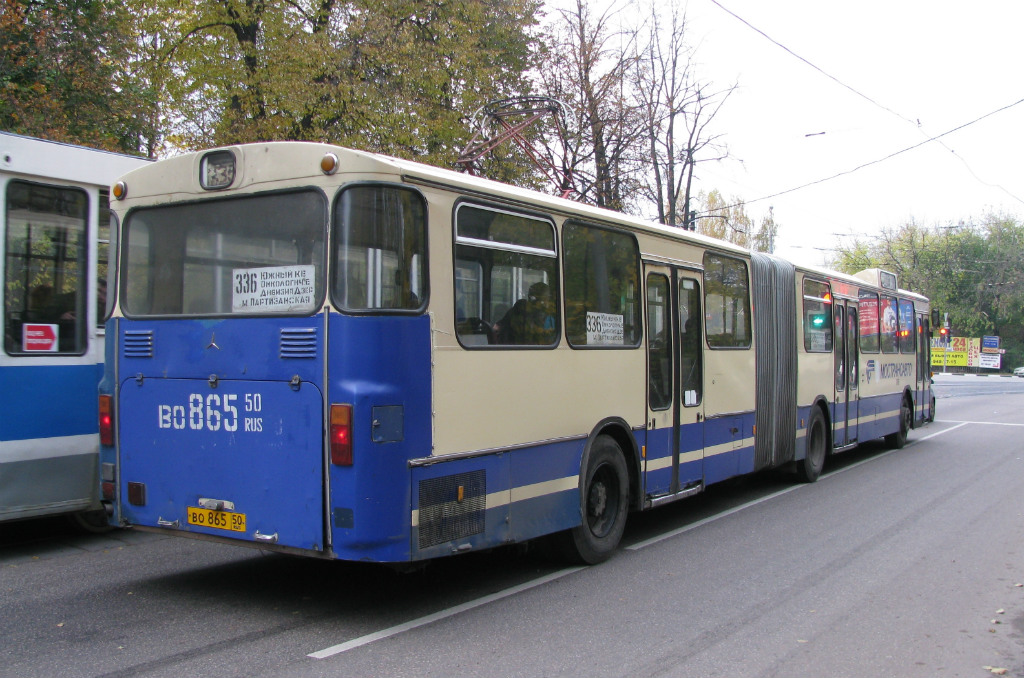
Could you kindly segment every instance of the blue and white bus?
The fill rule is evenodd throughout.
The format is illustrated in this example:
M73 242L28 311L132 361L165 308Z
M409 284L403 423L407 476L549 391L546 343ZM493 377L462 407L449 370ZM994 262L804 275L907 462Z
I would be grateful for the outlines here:
M2 217L5 339L0 358L0 397L5 415L0 426L0 521L69 512L84 516L100 510L98 486L96 391L102 373L104 296L111 225L107 191L118 176L147 163L143 159L0 132L0 213Z
M107 325L110 350L101 391L101 475L112 524L319 557L401 563L550 536L570 558L591 564L607 558L618 546L628 514L694 495L713 483L764 468L790 467L807 482L817 479L827 456L880 436L900 448L912 428L930 417L930 380L917 351L927 351L928 299L898 289L894 275L876 270L852 276L806 268L705 237L515 187L393 158L313 143L281 142L228 147L176 157L129 173L111 190L121 225L116 304Z

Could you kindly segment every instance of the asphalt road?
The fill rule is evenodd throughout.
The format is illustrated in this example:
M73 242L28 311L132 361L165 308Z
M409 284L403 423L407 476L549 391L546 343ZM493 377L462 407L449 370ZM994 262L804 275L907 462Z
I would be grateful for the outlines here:
M938 421L911 434L911 444L897 452L873 444L832 459L818 483L803 486L772 473L726 483L694 498L631 518L621 553L597 568L568 568L529 549L504 549L439 561L418 572L402 575L380 566L324 562L131 531L82 536L57 519L0 525L0 676L218 676L750 676L986 676L993 667L1024 678L1024 456L1024 379L939 376L936 381Z

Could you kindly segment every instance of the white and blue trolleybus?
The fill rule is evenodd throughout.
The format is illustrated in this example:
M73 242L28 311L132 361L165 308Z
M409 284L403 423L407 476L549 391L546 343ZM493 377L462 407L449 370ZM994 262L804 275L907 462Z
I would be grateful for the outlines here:
M0 358L0 398L5 415L0 425L0 521L62 513L84 517L86 526L100 509L98 480L96 396L104 348L103 326L108 250L111 230L107 190L117 177L148 162L144 159L0 132L0 212L2 218L5 338ZM100 525L107 520L99 513Z
M117 296L107 328L111 352L101 389L101 481L113 524L327 558L389 562L420 560L548 536L573 560L599 563L617 548L628 514L699 493L710 484L762 469L788 467L807 482L817 479L827 456L879 437L900 448L911 430L931 417L928 299L899 289L894 275L877 269L852 275L806 268L705 237L515 187L394 158L313 143L283 142L228 147L176 157L126 174L112 191L120 225Z

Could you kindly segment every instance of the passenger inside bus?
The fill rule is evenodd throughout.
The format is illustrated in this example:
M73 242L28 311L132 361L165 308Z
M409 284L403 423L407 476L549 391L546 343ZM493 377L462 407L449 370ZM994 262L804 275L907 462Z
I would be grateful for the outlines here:
M553 343L555 339L556 325L549 286L541 281L531 286L527 297L517 301L493 328L496 344L528 345L544 345Z

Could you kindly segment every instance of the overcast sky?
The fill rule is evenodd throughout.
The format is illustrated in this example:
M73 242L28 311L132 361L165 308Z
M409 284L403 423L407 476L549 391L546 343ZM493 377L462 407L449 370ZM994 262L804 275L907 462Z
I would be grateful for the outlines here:
M820 265L845 234L870 235L913 219L924 227L980 219L989 212L1024 216L1024 102L1024 71L1024 3L1018 0L955 2L944 0L866 0L845 4L815 0L716 0L742 21L709 0L688 0L689 42L697 47L696 62L703 80L724 86L734 82L739 86L716 119L714 132L724 135L730 159L699 166L697 190L719 188L727 198L738 196L748 201L747 213L758 221L772 206L780 229L776 252L799 263ZM988 115L983 120L889 159L875 162ZM837 80L841 85L744 24L743 20ZM792 189L853 170L870 162L875 164L806 188Z

